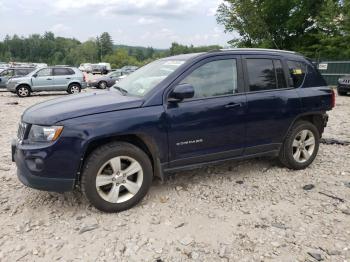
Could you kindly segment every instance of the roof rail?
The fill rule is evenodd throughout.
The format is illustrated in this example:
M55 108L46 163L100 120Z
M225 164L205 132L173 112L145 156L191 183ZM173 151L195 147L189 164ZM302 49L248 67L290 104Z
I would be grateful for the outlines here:
M285 53L294 54L298 54L297 52L285 50L273 49L257 48L229 48L225 49L221 49L217 51L259 51L276 52Z

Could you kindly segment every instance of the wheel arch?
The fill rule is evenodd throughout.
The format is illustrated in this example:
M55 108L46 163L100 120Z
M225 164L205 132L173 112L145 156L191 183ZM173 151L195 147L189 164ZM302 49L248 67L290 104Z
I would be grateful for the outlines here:
M25 86L29 88L31 92L33 92L32 89L31 85L27 83L18 83L16 87L15 88L16 91L18 91L16 90L22 86Z
M158 157L158 149L156 145L152 140L152 139L145 135L141 134L130 134L128 135L120 135L109 137L104 137L95 139L89 142L85 147L85 149L81 159L81 163L79 168L79 172L77 178L77 182L79 182L81 178L82 172L83 167L88 156L97 148L109 143L114 142L126 142L136 146L146 153L147 156L149 157L152 164L153 172L154 176L159 177L163 182L164 178L163 171L162 172L160 161Z
M81 89L82 85L79 81L73 81L68 84L68 89L71 85L76 84L80 86Z
M287 135L290 131L296 122L301 121L306 121L311 123L315 125L319 132L321 138L324 130L324 120L325 122L324 116L327 114L324 112L312 112L310 113L302 114L297 116L293 121L289 127L287 132L284 138L284 141Z

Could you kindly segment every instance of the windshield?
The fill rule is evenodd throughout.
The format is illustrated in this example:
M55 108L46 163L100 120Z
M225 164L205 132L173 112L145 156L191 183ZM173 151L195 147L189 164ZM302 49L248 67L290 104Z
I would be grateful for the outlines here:
M127 77L120 81L113 87L119 90L123 90L125 94L130 94L128 95L143 97L165 78L173 72L181 65L186 61L183 60L157 60L139 69L131 74Z

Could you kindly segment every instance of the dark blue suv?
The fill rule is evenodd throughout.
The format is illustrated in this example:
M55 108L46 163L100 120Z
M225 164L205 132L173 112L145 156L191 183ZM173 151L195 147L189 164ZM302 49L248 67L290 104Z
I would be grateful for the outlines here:
M258 49L234 49L176 56L158 60L143 67L116 84L110 90L84 94L52 100L30 107L22 116L17 138L12 145L12 154L18 168L18 177L26 185L37 189L60 192L72 190L79 185L89 201L98 209L108 212L118 212L134 206L145 196L154 177L163 178L166 173L231 159L241 159L269 155L276 156L284 166L293 169L302 169L311 164L317 155L320 139L328 120L326 112L334 107L334 94L310 61L295 52Z

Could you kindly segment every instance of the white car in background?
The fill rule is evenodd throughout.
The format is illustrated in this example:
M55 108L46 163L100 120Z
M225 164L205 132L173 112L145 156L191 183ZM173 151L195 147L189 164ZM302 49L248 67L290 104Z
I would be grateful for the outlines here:
M84 63L79 66L79 70L83 72L90 73L92 72L92 64L90 63Z

